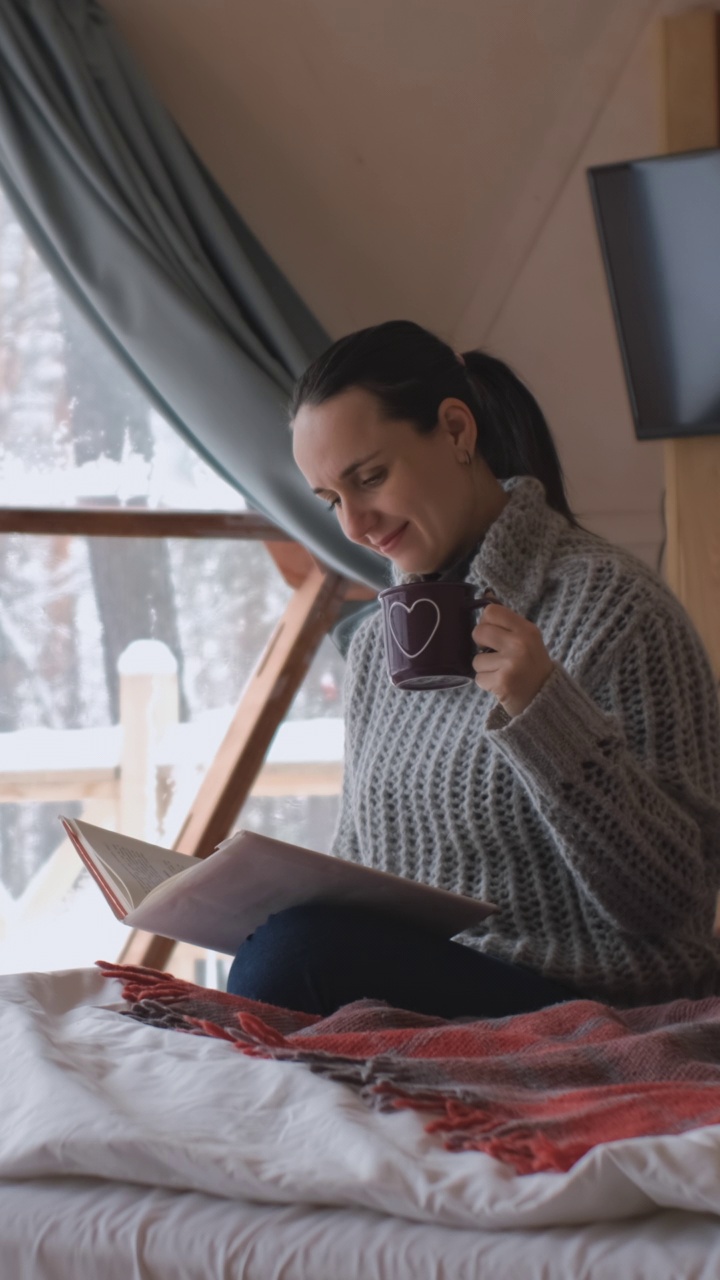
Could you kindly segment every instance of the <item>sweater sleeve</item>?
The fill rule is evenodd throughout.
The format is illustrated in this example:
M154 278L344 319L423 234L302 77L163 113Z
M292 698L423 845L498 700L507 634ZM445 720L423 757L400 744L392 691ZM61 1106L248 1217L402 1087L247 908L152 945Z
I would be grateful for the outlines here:
M712 910L720 865L720 735L717 692L706 658L692 629L670 613L647 613L608 662L601 698L607 712L559 665L530 705L513 720L491 711L487 725L489 739L523 781L580 890L613 925L631 933L658 934L705 920Z

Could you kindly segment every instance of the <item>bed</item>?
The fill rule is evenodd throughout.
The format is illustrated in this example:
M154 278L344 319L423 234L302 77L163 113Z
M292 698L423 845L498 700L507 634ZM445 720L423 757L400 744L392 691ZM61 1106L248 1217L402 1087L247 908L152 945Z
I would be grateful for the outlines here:
M595 1147L568 1172L517 1176L507 1166L479 1152L448 1152L415 1111L370 1112L350 1087L318 1076L296 1064L242 1057L229 1042L158 1029L117 1015L123 1004L119 984L92 968L57 973L13 975L0 979L0 1028L2 1035L0 1139L0 1272L3 1280L266 1280L460 1280L563 1276L703 1280L720 1275L720 1125L669 1137L638 1138Z

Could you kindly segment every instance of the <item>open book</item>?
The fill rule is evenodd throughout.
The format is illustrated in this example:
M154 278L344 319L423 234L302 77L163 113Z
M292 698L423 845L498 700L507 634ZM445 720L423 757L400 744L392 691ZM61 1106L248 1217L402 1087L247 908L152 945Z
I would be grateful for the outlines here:
M69 837L117 917L129 926L232 955L246 938L272 914L295 905L313 902L360 905L382 909L410 919L448 938L475 925L496 909L492 905L434 888L243 829L225 841L204 861L77 820L60 818Z

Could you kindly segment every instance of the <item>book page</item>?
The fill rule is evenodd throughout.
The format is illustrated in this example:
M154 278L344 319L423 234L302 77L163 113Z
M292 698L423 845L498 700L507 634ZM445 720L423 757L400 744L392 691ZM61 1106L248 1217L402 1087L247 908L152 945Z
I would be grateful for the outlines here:
M128 889L130 884L141 891L139 897L144 897L153 889L170 878L178 874L178 868L168 859L162 858L157 861L149 859L145 852L125 842L121 837L103 850L102 861L106 863L113 859L107 869L116 875ZM137 892L132 893L133 900L137 898Z
M199 863L198 859L97 827L76 819L75 825L86 843L112 879L119 881L131 905L137 906L149 892L169 879Z

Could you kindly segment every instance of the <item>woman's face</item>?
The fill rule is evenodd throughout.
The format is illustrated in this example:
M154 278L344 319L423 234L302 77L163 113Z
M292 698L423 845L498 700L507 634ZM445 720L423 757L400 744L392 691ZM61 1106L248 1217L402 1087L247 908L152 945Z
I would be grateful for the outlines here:
M447 399L439 406L438 425L431 434L421 435L411 422L383 419L376 397L364 389L352 388L317 406L306 404L299 409L293 425L294 459L313 490L335 511L343 531L350 540L379 552L405 573L433 573L449 566L475 545L504 504L506 494L475 451L476 427L472 413L461 400Z

